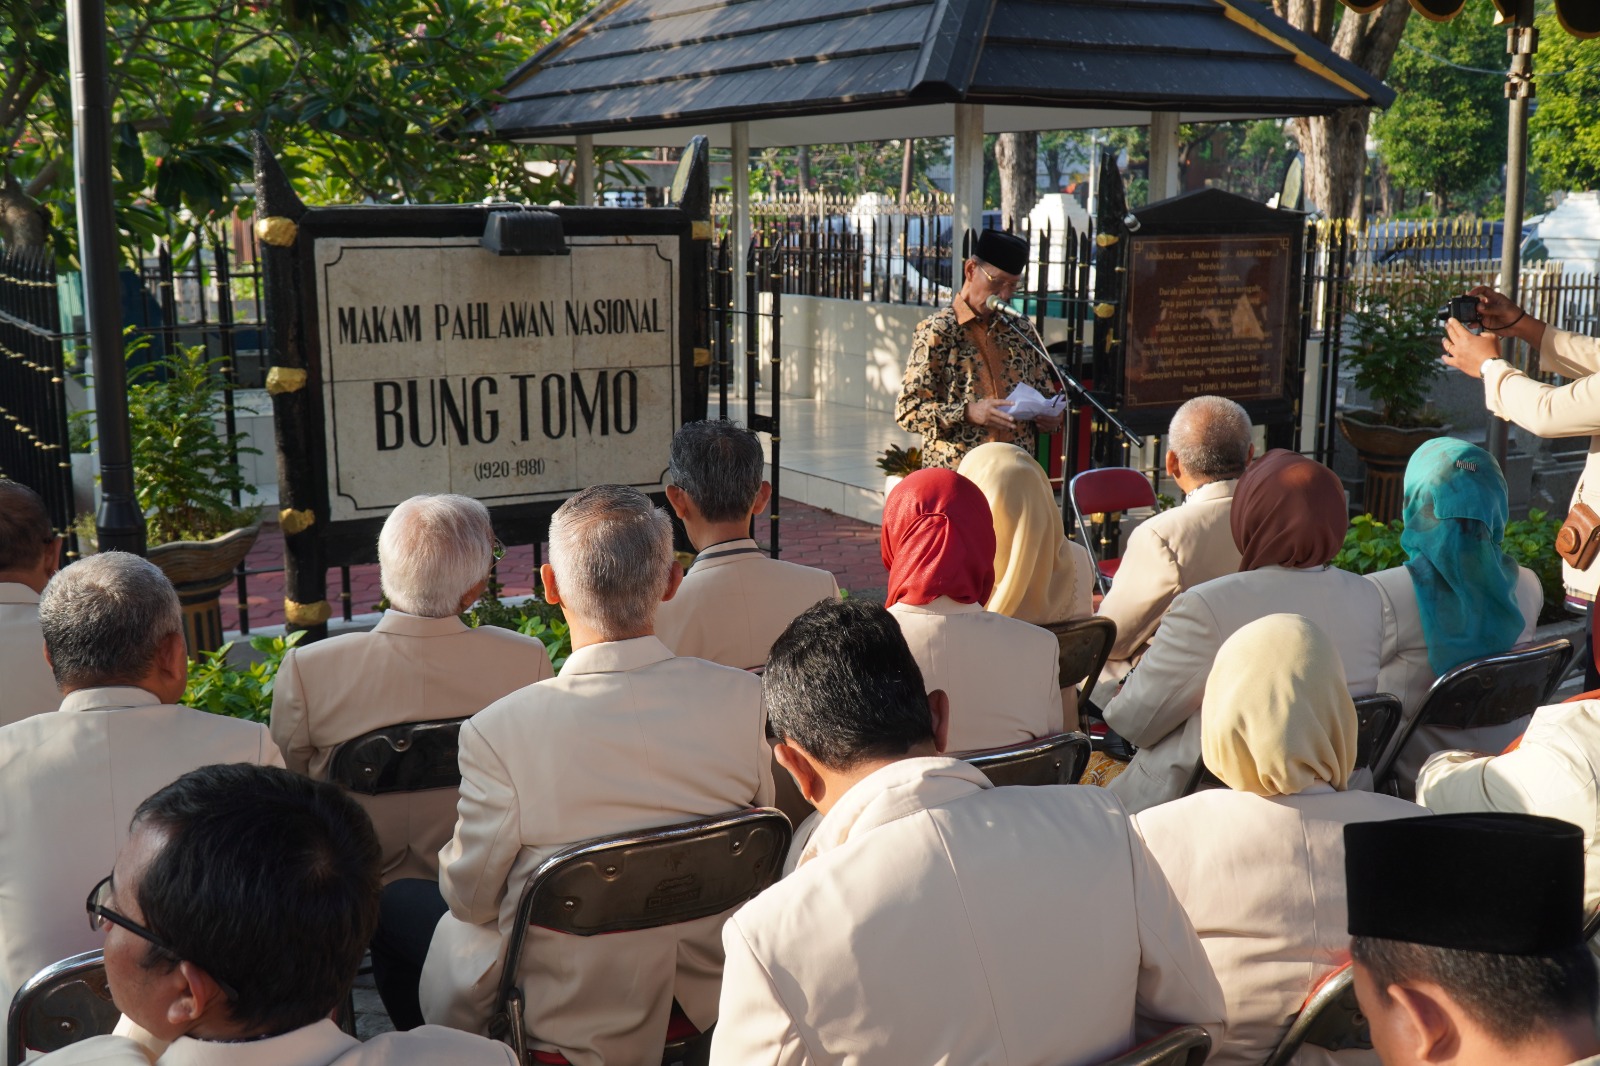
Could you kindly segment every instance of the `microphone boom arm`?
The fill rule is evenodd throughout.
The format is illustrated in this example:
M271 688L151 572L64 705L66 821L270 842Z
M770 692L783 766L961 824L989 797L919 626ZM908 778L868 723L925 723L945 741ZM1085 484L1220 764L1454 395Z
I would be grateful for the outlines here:
M1144 437L1133 432L1103 405L1093 394L1074 378L1059 367L1046 349L1034 337L1031 330L1022 328L1016 320L1026 318L994 295L985 304L997 312L1010 328L1036 351L1061 383L1063 393L1087 402L1126 440L1134 446L1142 449L1146 442Z

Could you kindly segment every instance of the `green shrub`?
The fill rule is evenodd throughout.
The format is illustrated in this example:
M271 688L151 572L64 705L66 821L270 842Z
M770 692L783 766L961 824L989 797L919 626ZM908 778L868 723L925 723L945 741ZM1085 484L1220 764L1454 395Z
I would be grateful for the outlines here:
M182 703L197 709L265 724L269 721L275 677L287 651L298 643L305 633L297 632L286 636L274 637L261 635L251 638L250 646L263 658L242 668L236 668L228 662L228 655L235 642L228 642L215 651L203 652L201 660L189 662L187 684Z
M1555 553L1554 542L1560 521L1537 509L1530 509L1527 519L1511 521L1507 525L1502 548L1518 565L1526 567L1538 576L1545 597L1538 621L1544 625L1567 616L1559 555ZM1404 565L1408 557L1399 544L1404 523L1398 518L1386 524L1365 514L1352 518L1343 546L1332 562L1334 566L1360 575Z
M559 605L551 604L538 597L531 598L520 604L508 605L498 595L504 586L492 579L480 598L461 618L466 625L475 628L487 625L508 629L539 640L545 645L555 670L558 674L572 651L569 626Z

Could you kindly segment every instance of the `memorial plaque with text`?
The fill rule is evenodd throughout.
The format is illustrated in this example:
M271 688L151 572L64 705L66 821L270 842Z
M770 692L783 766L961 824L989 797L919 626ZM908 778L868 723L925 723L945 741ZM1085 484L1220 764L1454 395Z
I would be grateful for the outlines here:
M1287 234L1264 233L1241 235L1156 235L1131 237L1127 258L1128 287L1122 411L1144 426L1160 430L1171 411L1195 395L1212 394L1230 397L1250 409L1289 403L1290 373L1300 339L1294 283L1295 238Z

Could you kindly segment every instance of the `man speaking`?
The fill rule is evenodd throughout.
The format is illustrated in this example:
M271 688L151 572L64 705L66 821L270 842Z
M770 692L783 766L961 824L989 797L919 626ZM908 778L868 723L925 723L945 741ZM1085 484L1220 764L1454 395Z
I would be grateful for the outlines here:
M1028 261L1028 241L1009 233L986 229L977 239L975 253L963 264L963 283L951 306L918 324L895 413L899 426L922 435L922 465L954 469L969 450L992 440L1013 443L1033 454L1037 428L1050 432L1061 427L1060 412L1026 419L1012 415L1007 398L1018 384L1027 384L1048 397L1058 390L1042 355L994 310L986 306L991 297L1010 301ZM1037 343L1037 335L1025 319L1014 320Z

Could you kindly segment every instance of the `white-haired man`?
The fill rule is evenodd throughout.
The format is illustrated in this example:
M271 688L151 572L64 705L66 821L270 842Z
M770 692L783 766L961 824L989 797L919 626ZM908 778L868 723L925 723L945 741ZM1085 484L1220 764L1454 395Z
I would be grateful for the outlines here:
M127 835L132 814L145 797L182 774L206 764L237 762L283 765L264 726L179 706L187 681L187 661L178 596L160 569L135 555L112 552L84 559L54 575L41 596L39 612L45 647L62 699L59 709L0 728L0 1002L9 1003L16 989L44 965L100 946L100 937L84 919L78 900L109 869Z
M372 631L341 636L288 651L276 678L270 727L290 770L326 780L338 745L374 730L403 723L467 717L521 687L554 676L549 655L541 642L498 627L469 628L458 617L483 593L498 545L484 504L463 495L417 495L394 507L377 542L382 585L391 606ZM373 819L384 853L384 882L404 878L437 878L437 855L454 827L456 794L447 788L421 792L359 797Z
M4 689L0 693L0 727L36 714L55 710L61 700L44 655L44 644L38 618L38 598L58 566L60 545L42 500L33 490L16 481L0 478L0 678L4 678Z
M1169 425L1165 470L1186 496L1182 505L1155 515L1130 533L1117 576L1096 613L1117 624L1117 637L1102 677L1108 681L1121 680L1136 664L1176 595L1191 587L1238 570L1241 557L1229 527L1235 483L1254 455L1251 420L1240 405L1223 397L1204 394L1187 401L1175 413Z
M767 508L772 488L762 477L764 459L756 434L724 419L688 423L677 430L671 444L667 497L699 553L676 594L659 608L656 627L658 637L678 655L694 656L745 670L763 666L771 646L791 620L820 599L839 597L835 577L827 571L770 558L749 535L752 517Z
M564 604L574 649L558 678L516 692L475 716L461 731L462 790L455 836L441 853L440 889L451 913L439 922L422 975L422 1010L427 1020L475 1031L484 1028L521 891L533 869L563 846L593 837L661 826L772 801L773 784L759 679L749 673L673 654L653 633L656 605L676 591L682 575L672 556L670 519L633 488L605 484L584 490L564 503L551 520L548 561L541 574L549 600ZM518 979L528 994L525 1024L536 1048L561 1053L575 1066L641 1064L659 1059L674 998L702 1031L715 1022L722 961L721 915L664 928L581 938L531 928L524 944Z

